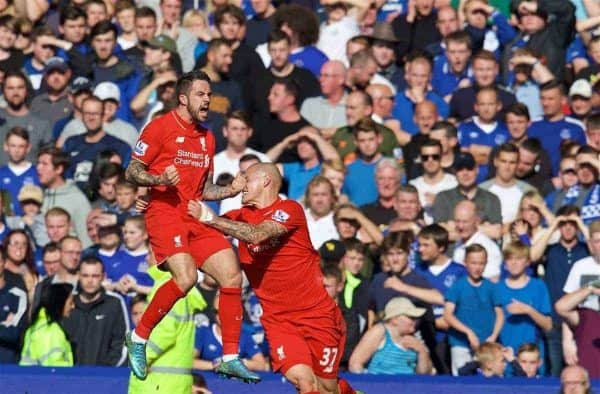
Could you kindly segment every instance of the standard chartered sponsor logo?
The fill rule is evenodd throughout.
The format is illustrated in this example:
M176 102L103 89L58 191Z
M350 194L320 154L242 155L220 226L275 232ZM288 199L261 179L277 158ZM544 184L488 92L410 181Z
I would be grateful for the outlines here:
M174 164L180 165L196 167L202 168L209 167L210 161L210 156L203 153L190 152L180 149L177 152L177 156L174 160Z

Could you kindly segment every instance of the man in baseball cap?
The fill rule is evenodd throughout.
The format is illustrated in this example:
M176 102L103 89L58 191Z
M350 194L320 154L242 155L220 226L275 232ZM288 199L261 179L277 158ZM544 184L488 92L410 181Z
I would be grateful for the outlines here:
M585 79L577 79L571 86L568 94L570 106L572 110L571 116L584 121L592 111L592 101L593 91L591 83Z

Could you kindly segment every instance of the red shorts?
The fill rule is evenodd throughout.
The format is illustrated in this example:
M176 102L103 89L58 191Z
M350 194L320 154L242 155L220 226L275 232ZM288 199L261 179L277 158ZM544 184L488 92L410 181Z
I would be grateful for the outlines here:
M284 375L293 365L302 364L311 366L316 376L326 379L333 379L338 377L340 360L344 352L346 337L346 327L340 309L336 307L324 314L318 314L313 312L309 315L291 318L286 316L286 320L281 320L277 318L261 318L262 323L269 343L271 360L274 371L280 371Z
M230 249L231 245L222 233L190 217L183 218L179 212L174 210L167 210L169 211L148 212L145 218L151 248L159 265L172 255L179 253L186 253L191 254L198 268L200 268L206 259L215 253L225 249Z

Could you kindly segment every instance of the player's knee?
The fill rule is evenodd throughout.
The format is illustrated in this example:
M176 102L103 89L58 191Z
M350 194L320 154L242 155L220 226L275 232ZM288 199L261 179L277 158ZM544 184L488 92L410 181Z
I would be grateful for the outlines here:
M300 376L297 381L296 383L296 387L300 394L304 393L313 392L318 390L318 387L316 379L313 379L309 377Z
M229 267L223 271L219 282L220 282L221 287L241 287L242 283L242 275L240 270L237 266L235 267Z
M198 279L198 275L196 269L192 269L179 272L178 274L174 276L174 279L180 289L186 293L196 284Z

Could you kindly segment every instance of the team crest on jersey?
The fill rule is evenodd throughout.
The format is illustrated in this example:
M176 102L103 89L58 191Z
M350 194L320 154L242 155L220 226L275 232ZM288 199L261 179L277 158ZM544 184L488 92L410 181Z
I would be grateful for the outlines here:
M136 144L134 151L135 154L141 156L145 155L146 152L148 147L148 144L144 143L143 141L139 140Z
M471 132L470 131L469 137L475 139L473 138L477 138L479 135L479 133L475 131Z
M560 133L560 137L563 139L567 139L571 138L571 134L570 130L565 128L566 129L562 129Z
M289 219L290 215L284 211L282 210L278 210L272 215L272 219L279 222L284 223Z
M279 361L283 360L286 357L284 352L283 345L282 345L277 348L277 354Z
M497 144L495 145L500 145L506 142L506 136L502 135L496 135L494 139L494 142Z
M176 249L177 248L184 246L182 244L181 238L181 235L177 235L173 238Z

